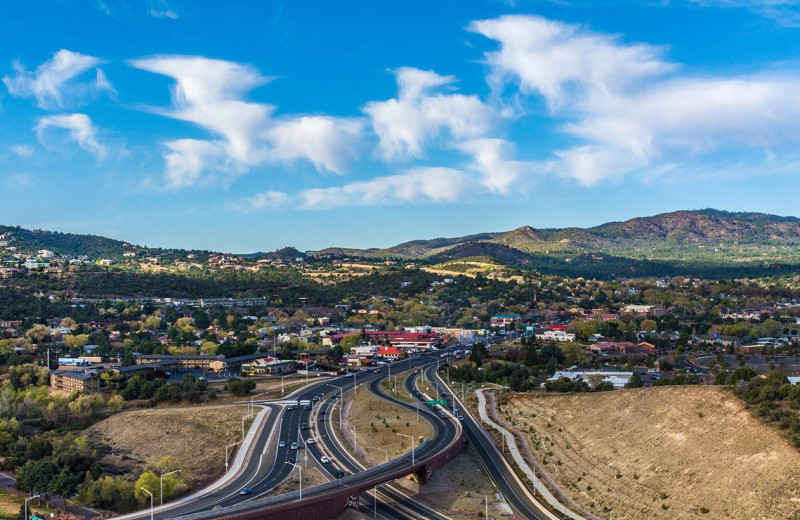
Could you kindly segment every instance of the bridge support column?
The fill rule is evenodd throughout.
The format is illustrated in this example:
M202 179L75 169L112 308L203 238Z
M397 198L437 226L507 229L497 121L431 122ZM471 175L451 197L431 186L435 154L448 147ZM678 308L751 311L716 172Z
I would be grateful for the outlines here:
M431 465L423 465L419 470L415 472L416 479L421 486L427 484L432 476L434 469Z

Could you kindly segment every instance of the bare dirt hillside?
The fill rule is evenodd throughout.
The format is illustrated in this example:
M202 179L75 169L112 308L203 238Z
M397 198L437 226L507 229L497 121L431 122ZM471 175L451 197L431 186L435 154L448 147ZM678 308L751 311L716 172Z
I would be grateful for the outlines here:
M668 387L589 394L531 396L512 393L504 405L500 398L500 417L526 437L533 455L559 484L579 505L606 519L613 509L613 519L800 519L800 489L795 485L800 479L800 453L775 430L750 414L735 396L720 387Z
M171 455L184 463L185 467L182 477L192 487L212 481L224 472L225 445L240 440L242 417L246 407L216 407L175 408L132 411L116 414L86 430L89 440L103 455L101 461L105 470L133 474L136 478L144 469L147 462Z

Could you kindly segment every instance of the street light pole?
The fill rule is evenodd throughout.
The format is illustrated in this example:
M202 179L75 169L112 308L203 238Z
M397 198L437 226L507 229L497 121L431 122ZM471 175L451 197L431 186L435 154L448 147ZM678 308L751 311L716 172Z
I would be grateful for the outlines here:
M414 437L411 435L401 433L397 432L397 435L407 437L410 439L412 446L412 466L416 465L415 464L415 448Z
M32 500L33 499L38 498L41 496L37 494L37 495L27 498L24 499L25 504L24 508L25 516L25 520L28 520L28 512L27 505L28 501Z
M163 505L163 477L180 472L183 470L178 469L180 470L175 470L167 473L161 474L160 475L160 505Z
M287 463L292 465L296 468L298 468L300 475L300 481L299 496L299 500L302 500L302 471L303 467L295 463L292 463L287 461Z
M148 490L143 487L140 487L141 490L145 492L150 496L151 506L150 516L151 520L153 520L154 514L153 507L153 494Z
M488 520L488 495L484 495L485 499L485 514L484 518Z

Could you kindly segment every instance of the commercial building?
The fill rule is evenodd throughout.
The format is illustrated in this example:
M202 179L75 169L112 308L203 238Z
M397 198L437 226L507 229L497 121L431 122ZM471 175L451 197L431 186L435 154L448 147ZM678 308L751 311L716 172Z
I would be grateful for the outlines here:
M85 394L93 394L100 391L100 379L98 374L93 371L71 371L57 370L50 373L50 387L55 390L68 392L72 393L77 392Z

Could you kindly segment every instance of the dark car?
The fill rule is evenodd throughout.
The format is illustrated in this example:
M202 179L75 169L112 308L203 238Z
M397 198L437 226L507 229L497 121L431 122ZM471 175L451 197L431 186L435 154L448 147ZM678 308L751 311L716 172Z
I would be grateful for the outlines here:
M240 495L248 495L252 493L252 490L249 488L244 488L240 491Z
M291 464L294 464L295 462L295 458L290 456L290 457L287 458L287 462Z
M337 479L345 476L345 472L341 469L339 469L337 468L334 473Z
M308 428L308 427L307 423L303 422L301 426L302 431L303 430L307 430Z
M320 397L317 395L315 395L312 399L312 401L316 401L315 402L320 400Z
M325 420L324 416L320 416L317 421L321 423L325 421Z

